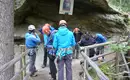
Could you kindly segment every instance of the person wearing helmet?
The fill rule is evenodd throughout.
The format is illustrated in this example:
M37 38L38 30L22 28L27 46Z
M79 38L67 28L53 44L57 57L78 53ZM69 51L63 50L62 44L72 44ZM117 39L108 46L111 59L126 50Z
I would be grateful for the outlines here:
M57 33L55 35L53 43L53 47L57 50L56 52L58 67L58 80L64 80L64 63L66 66L66 80L72 80L72 58L73 48L71 47L75 46L76 42L75 44L75 40L74 37L73 32L69 31L69 29L67 27L67 22L65 20L61 20L60 19L59 24L60 28L59 26Z
M42 68L45 68L47 64L47 51L46 47L47 39L47 35L42 32L42 28L40 28L39 31L41 34L41 39L44 43L44 56L43 61ZM56 30L49 24L47 23L45 24L47 27L48 25L51 31ZM43 26L42 25L42 27L43 27Z
M35 26L33 25L29 25L28 27L28 31L25 35L25 44L28 51L28 55L30 60L29 66L29 70L31 74L29 75L32 76L38 76L36 75L35 74L36 70L37 71L35 66L36 52L37 48L36 50L38 43L40 43L40 39L38 35L35 31Z
M79 44L78 44L81 39L81 37L83 34L80 30L79 28L75 28L73 31L74 37L75 37L76 45L74 49L73 58L74 60L75 58L78 59L79 55Z
M53 45L54 34L55 36L56 30L51 31L49 26L45 24L42 29L42 32L47 35L47 40L46 47L49 59L49 60L50 74L52 78L52 80L56 80L56 74L57 72L55 62L54 62L56 57L55 56L55 48L54 50L52 43Z

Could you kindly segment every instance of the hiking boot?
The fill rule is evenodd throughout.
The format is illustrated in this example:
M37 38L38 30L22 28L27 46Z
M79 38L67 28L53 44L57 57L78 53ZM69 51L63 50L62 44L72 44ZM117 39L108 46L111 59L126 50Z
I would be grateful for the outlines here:
M47 66L45 65L40 66L43 68L44 68Z
M36 72L38 72L38 70L33 71Z
M34 77L39 76L37 74L33 73L30 74L31 77Z
M48 80L55 80L57 79L51 78Z

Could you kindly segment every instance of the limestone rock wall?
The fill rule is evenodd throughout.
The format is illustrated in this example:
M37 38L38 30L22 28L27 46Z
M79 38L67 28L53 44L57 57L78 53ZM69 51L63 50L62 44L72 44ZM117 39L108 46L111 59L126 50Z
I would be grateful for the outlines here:
M59 12L59 6L60 0L25 0L25 1L22 6L18 8L15 12L15 27L19 27L19 25L24 24L28 25L30 24L34 24L37 28L45 23L51 23L54 27L58 27L58 21L61 19L65 19L68 23L70 29L72 29L76 27L78 27L82 30L84 31L87 30L93 32L110 33L121 33L127 30L127 28L124 24L125 17L123 16L119 13L112 9L108 4L106 0L75 0L74 5L74 9L73 14L72 16L66 15L60 15ZM23 27L25 27L24 25Z

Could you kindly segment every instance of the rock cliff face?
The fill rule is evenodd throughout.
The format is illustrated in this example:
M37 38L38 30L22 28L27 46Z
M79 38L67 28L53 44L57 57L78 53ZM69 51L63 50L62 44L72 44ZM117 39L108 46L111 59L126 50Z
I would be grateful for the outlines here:
M125 31L126 31L127 27L124 24L125 17L124 17L119 13L111 8L108 4L106 0L74 0L74 9L73 14L72 16L66 15L60 15L59 12L59 6L60 0L25 0L25 1L22 6L15 10L15 25L18 26L22 24L33 24L37 26L42 25L45 23L50 23L54 25L56 28L58 25L58 21L61 19L65 19L68 23L70 27L70 29L73 29L74 27L78 27L82 30L84 31L86 30L94 32L112 33L121 33Z

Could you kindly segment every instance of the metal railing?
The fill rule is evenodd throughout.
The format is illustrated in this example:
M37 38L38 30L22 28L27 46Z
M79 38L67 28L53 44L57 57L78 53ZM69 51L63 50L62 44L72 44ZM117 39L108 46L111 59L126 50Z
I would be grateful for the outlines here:
M96 48L100 46L103 46L118 43L116 41L112 41L110 42L103 43L99 44L96 44L88 46L83 47L81 50L85 50L83 51L85 52L82 51L81 54L83 58L83 62L82 60L81 63L80 63L83 70L83 78L81 79L86 80L95 80L90 76L89 71L89 69L94 69L95 73L97 73L97 75L99 79L100 80L109 80L109 78L102 72L98 66L98 65L102 65L103 64L111 61L115 61L116 63L115 62L116 68L116 73L114 74L111 74L111 75L115 76L115 74L120 75L121 74L117 74L119 73L119 66L126 66L126 68L128 72L126 73L129 73L129 66L128 68L129 61L128 63L126 62L124 54L121 52L121 55L124 62L124 64L120 65L119 64L119 55L120 57L119 53L112 52L101 54L97 56L95 56L91 58L89 58L89 49L94 48ZM115 54L116 56L114 58L107 61L103 62L99 64L96 64L93 60L98 58L101 57L108 55L110 55L111 54ZM119 80L119 76L115 79L118 80ZM125 40L124 41L120 41L120 42L124 42ZM109 72L108 74L110 75ZM90 66L92 67L89 67Z
M20 45L20 51L21 49L20 53L21 54L17 56L13 59L7 63L3 65L0 69L0 75L4 72L9 68L16 64L16 63L20 61L20 70L14 74L14 76L9 80L18 80L16 79L20 76L19 80L28 80L29 76L29 73L27 76L26 71L26 67L28 66L29 62L26 63L26 58L27 52L25 48L25 45Z
M115 59L115 62L119 63L119 54L116 54L116 57L113 59L109 60L97 65L93 60L93 59L104 56L112 54L114 54L113 52L101 54L97 56L95 56L91 58L88 57L89 51L89 49L94 48L101 46L109 45L115 43L116 43L116 41L112 41L110 42L103 43L99 44L96 44L84 47L82 48L86 51L85 52L81 52L81 54L83 58L83 63L82 61L81 66L83 70L84 76L83 75L83 80L93 80L93 79L89 73L89 68L93 68L97 74L100 80L108 80L110 79L106 76L107 75L103 73L98 66L99 65L101 65L107 62L112 61ZM16 80L16 78L20 76L20 80L28 80L29 78L29 74L26 74L26 67L28 66L29 62L26 63L26 58L25 58L27 54L27 51L25 49L25 45L20 45L21 52L20 50L20 52L21 54L17 56L13 59L7 63L5 64L1 67L0 68L0 76L1 74L1 73L5 72L7 69L16 64L16 62L20 61L20 70L17 72L15 74L10 80ZM125 59L124 60L124 55L121 53L124 62L125 63L121 65L117 64L116 65L116 70L117 68L116 74L108 73L110 75L115 75L113 76L117 75L116 76L120 75L124 73L130 73L129 70L128 64L130 64L130 62L127 63ZM119 72L118 69L118 68L122 66L126 66L126 68L128 72L117 73ZM90 66L92 67L87 67Z

